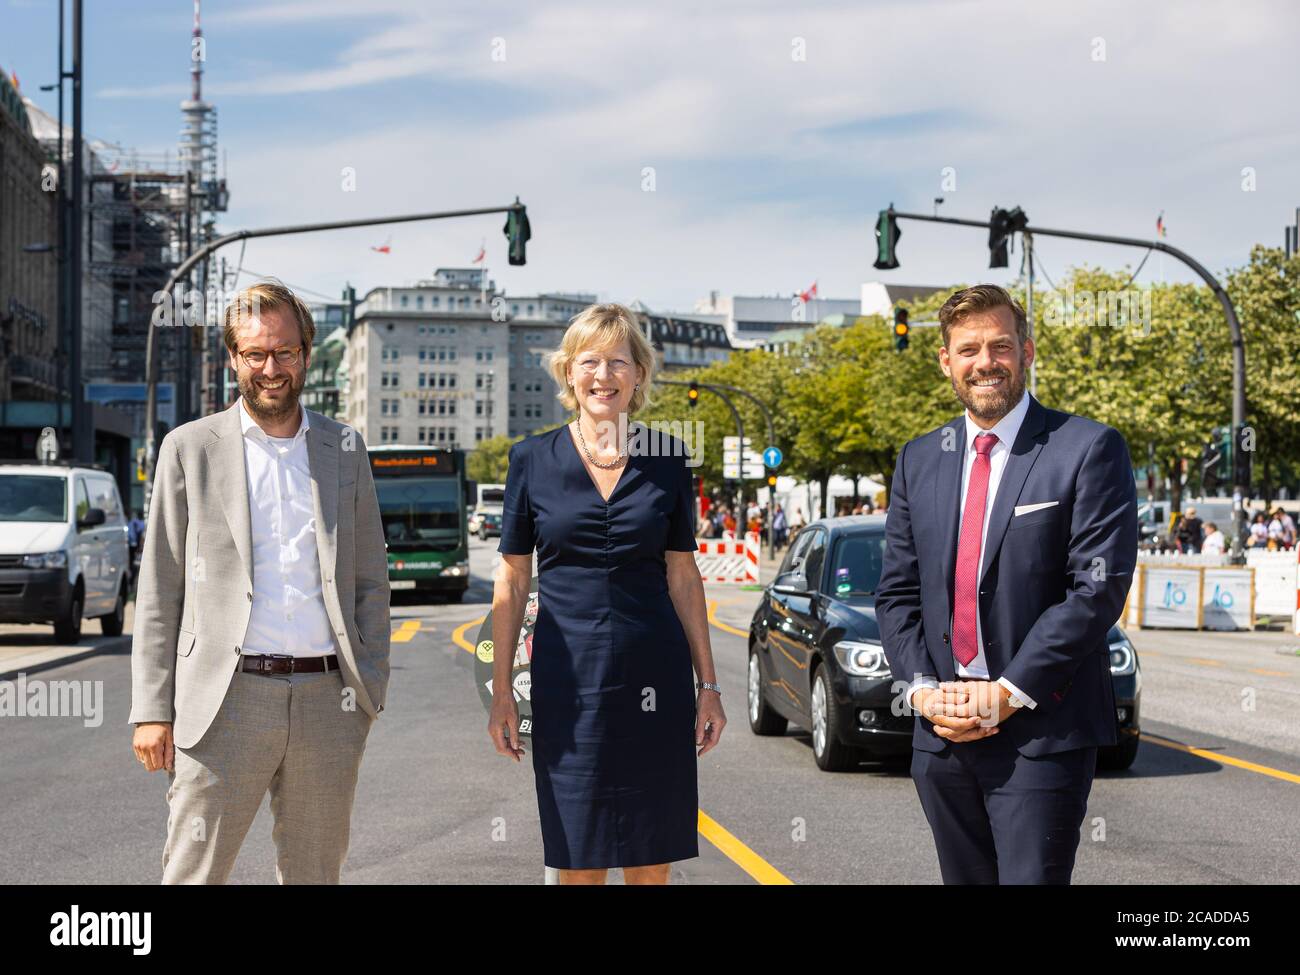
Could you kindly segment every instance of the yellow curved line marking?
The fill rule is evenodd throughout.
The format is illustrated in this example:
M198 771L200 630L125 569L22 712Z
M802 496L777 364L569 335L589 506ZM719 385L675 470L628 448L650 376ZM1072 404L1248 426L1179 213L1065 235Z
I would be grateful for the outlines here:
M422 621L413 619L409 619L404 621L398 629L393 631L390 638L392 642L402 643L409 642L422 627Z
M707 604L707 616L708 622L722 630L731 634L747 638L749 634L745 631L740 630L721 621L716 618L716 611L719 604L717 600L709 600Z
M475 654L475 647L464 638L464 633L472 627L480 625L486 619L486 615L484 615L460 625L452 632L452 640L463 649L472 654Z
M698 832L756 881L764 885L790 885L794 883L709 816L701 809L699 813Z
M790 885L792 882L699 808L698 813L698 832L758 883L763 884L779 884ZM460 625L453 631L452 638L455 643L472 655L476 649L463 637L466 631L481 624L487 617L483 616ZM710 603L710 614L717 604Z
M1300 775L1262 765L1210 750L1197 748L1142 732L1141 739L1174 750L1186 752L1208 760L1236 767L1296 784L1300 784Z

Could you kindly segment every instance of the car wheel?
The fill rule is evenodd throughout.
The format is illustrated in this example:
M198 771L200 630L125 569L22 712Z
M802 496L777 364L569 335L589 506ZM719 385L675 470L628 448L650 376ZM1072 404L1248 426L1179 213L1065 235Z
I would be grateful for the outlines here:
M54 628L55 639L60 643L74 644L80 641L81 633L84 598L79 585L74 592L69 608L64 616L55 621Z
M1134 762L1139 748L1140 738L1137 734L1124 737L1119 745L1099 749L1097 763L1099 767L1109 770L1121 770L1128 769Z
M107 636L119 636L123 633L125 612L126 592L125 582L119 589L118 596L112 613L98 618L101 626L102 633Z
M764 736L781 735L787 730L788 720L775 712L765 699L763 691L763 679L759 654L751 649L749 656L747 687L747 709L751 730L754 734Z
M860 757L856 748L844 744L836 738L834 729L838 727L839 709L834 698L825 666L820 666L814 675L811 699L811 715L813 754L818 767L824 771L846 771L856 768Z

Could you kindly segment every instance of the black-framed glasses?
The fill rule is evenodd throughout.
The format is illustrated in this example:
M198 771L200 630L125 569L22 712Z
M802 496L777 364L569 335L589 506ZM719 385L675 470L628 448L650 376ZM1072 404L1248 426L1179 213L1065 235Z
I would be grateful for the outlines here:
M282 366L290 366L296 364L302 352L302 346L296 347L284 347L277 349L270 353L263 349L252 349L238 352L238 354L250 368L259 369L264 366L269 355L273 354L277 363Z

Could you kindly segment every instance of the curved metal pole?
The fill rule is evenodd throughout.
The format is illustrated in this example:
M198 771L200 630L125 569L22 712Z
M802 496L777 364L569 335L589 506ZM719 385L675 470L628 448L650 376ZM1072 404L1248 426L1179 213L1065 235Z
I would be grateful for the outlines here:
M1209 287L1223 309L1230 333L1233 356L1232 423L1234 440L1233 485L1234 496L1233 515L1232 560L1237 563L1245 562L1242 542L1245 520L1243 501L1250 487L1236 482L1241 466L1237 461L1240 433L1245 422L1246 404L1245 382L1246 368L1242 330L1231 299L1215 277L1197 261L1185 252L1161 241L1152 241L1128 237L1027 226L1023 230L1033 234L1153 249L1169 254L1194 271ZM895 217L988 229L988 222L892 211Z
M173 289L203 260L220 248L232 242L256 238L371 226L525 210L525 206L517 201L509 206L393 216L254 229L237 231L212 240L192 253L172 273L162 291L154 295L155 310L172 301ZM146 338L146 382L147 388L145 446L146 477L143 491L144 513L148 519L156 462L156 441L158 356L155 333L159 325L151 321Z

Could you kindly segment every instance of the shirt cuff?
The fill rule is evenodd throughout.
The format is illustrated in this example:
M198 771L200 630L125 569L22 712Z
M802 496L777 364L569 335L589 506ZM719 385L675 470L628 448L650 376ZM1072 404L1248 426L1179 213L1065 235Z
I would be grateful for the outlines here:
M918 710L912 702L912 697L916 690L927 687L936 688L940 685L936 678L927 676L922 676L914 680L907 690L906 699L909 706L914 712Z
M1036 702L1007 679L1004 677L998 679L998 683L1007 688L1015 698L1023 702L1025 707L1032 709L1036 708Z

